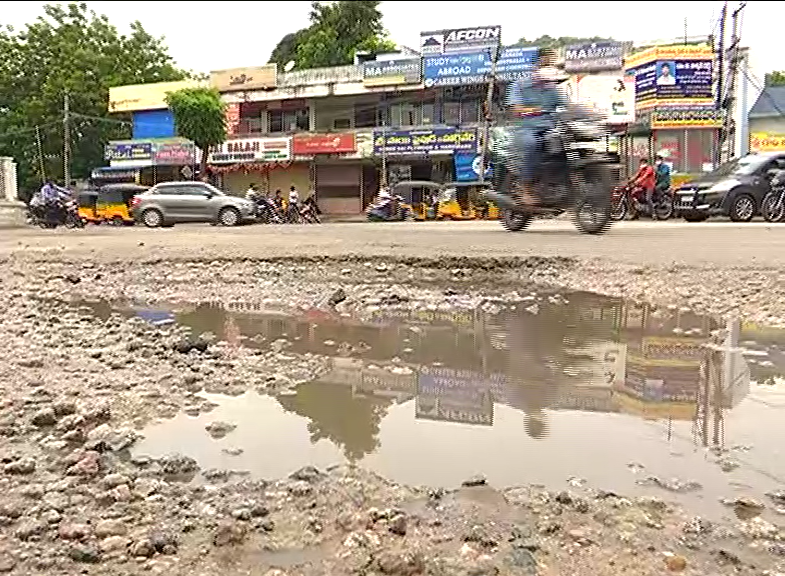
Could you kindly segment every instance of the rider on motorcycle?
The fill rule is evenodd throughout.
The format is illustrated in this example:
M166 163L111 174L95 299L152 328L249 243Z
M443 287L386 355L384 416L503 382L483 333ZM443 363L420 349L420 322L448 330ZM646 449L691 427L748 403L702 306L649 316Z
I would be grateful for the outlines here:
M566 78L556 67L556 52L548 49L542 49L539 54L536 69L530 78L522 78L512 83L507 94L506 103L519 123L515 132L515 145L517 150L516 167L519 171L521 187L513 192L517 203L526 206L532 206L538 203L533 186L537 169L541 160L543 135L555 126L555 109L566 105L565 95L559 90L558 84Z
M46 215L53 220L61 223L64 218L66 203L73 199L70 191L57 185L50 180L47 180L38 193L40 202L43 206Z
M655 188L656 176L654 168L649 163L648 158L640 158L639 169L631 181L631 185L643 191L645 195L646 202L652 210L652 217L656 219L656 212L653 203L653 193Z
M656 167L655 191L660 194L667 192L671 186L671 168L664 160L668 157L669 153L668 150L662 150L657 154L655 163Z

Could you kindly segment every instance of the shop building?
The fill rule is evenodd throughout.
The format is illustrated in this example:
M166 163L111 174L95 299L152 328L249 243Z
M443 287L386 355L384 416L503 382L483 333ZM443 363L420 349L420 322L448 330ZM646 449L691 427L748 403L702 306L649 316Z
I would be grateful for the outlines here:
M109 162L109 166L94 169L91 175L92 184L131 182L147 186L151 186L159 182L191 179L198 161L196 148L192 142L186 139L174 137L166 138L139 139L120 141L110 141L105 147L105 159Z
M767 86L761 93L749 113L750 151L780 151L785 150L785 116L783 112L785 108L785 86Z

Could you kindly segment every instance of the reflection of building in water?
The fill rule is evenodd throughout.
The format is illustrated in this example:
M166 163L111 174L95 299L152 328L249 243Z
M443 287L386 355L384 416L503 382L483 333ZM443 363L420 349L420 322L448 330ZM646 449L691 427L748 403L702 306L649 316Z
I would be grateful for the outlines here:
M411 398L415 393L417 377L416 371L410 366L399 364L376 365L367 363L360 359L351 358L334 357L330 359L331 366L328 372L322 376L318 380L349 386L353 397L373 396L391 398L401 401Z

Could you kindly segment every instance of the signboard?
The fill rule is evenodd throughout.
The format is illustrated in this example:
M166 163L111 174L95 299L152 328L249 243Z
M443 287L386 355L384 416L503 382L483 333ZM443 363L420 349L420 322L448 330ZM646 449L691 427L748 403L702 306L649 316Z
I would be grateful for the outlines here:
M428 56L423 58L423 81L426 87L448 86L478 84L486 82L492 70L492 57L489 51L460 54L447 54L436 56ZM509 47L501 49L496 69L497 79L504 81L511 81L531 73L534 68L538 52L538 48Z
M478 136L476 128L461 129L455 128L434 128L434 129L395 131L374 131L374 155L418 154L438 152L449 153L458 151L477 152Z
M615 76L592 75L578 76L572 84L573 93L572 99L592 106L612 124L628 124L635 121L635 78L627 75L620 74Z
M210 72L210 84L221 92L273 89L277 87L277 64L273 63L262 66L242 68L237 68Z
M154 144L154 160L156 165L166 165L173 166L194 164L196 160L196 150L194 144L189 142L163 142Z
M590 72L608 70L619 70L623 68L623 48L622 43L611 41L593 43L570 45L565 48L565 56L564 63L566 72Z
M152 160L153 154L153 145L151 141L134 142L130 141L126 142L119 141L108 143L105 147L105 158L111 162L124 161Z
M182 80L184 81L153 83L149 84L131 85L109 88L108 112L125 112L147 110L165 109L169 107L165 101L167 94L186 88L199 87L200 82L193 80Z
M290 138L243 138L226 142L217 147L210 153L209 164L220 164L250 162L287 161L291 159Z
M355 152L356 146L355 135L352 133L344 133L340 134L305 134L293 136L292 145L293 154L298 155L331 154L348 153Z
M414 58L412 59L400 59L385 61L367 61L363 63L363 82L365 86L388 86L406 84L418 84L421 79L421 58Z
M750 134L750 144L749 146L750 152L774 152L785 151L785 135L777 134L773 134L762 132Z
M475 182L479 180L481 158L479 154L472 152L465 153L459 152L453 155L456 178L456 182ZM486 166L485 179L490 178L492 174L491 166Z
M652 48L629 58L626 63L627 71L635 75L636 99L637 104L649 104L657 106L686 106L690 105L707 106L714 104L713 79L713 50L707 46L668 46Z
M500 45L501 37L501 26L487 26L456 29L447 29L429 32L421 32L420 51L423 55L466 52L475 52L491 48Z
M651 127L660 129L679 128L721 128L723 121L723 117L722 112L717 110L712 106L706 106L704 107L689 107L671 108L654 110L651 115L650 122Z

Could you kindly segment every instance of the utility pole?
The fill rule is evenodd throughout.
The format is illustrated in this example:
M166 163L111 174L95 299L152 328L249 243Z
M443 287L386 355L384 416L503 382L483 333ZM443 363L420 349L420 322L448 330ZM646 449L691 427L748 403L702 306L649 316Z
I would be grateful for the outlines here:
M46 175L41 136L40 131L40 126L37 125L35 128L37 147L38 158L39 164L39 172L41 179L42 184L47 181Z
M482 133L482 139L480 151L480 158L479 167L480 171L478 180L480 184L484 184L486 169L486 159L488 154L489 148L491 121L491 116L494 92L496 82L497 64L501 50L500 44L496 44L491 50L491 69L486 93L484 121Z
M66 189L70 189L71 180L70 165L70 105L68 92L66 91L64 95L63 108L63 160L64 182L64 186Z
M736 82L739 72L739 66L741 62L739 47L740 47L740 31L739 27L740 15L748 2L742 1L732 13L732 32L730 45L727 50L728 74L722 105L722 109L725 113L722 130L719 141L720 152L722 161L726 161L734 156L735 123L734 119Z
M722 9L719 25L719 35L717 47L717 66L718 70L716 94L716 108L719 112L723 109L724 87L725 63L725 32L728 8L728 4L726 0ZM722 163L721 143L722 139L722 127L718 131L718 145L715 151L715 156L714 161L716 166Z

